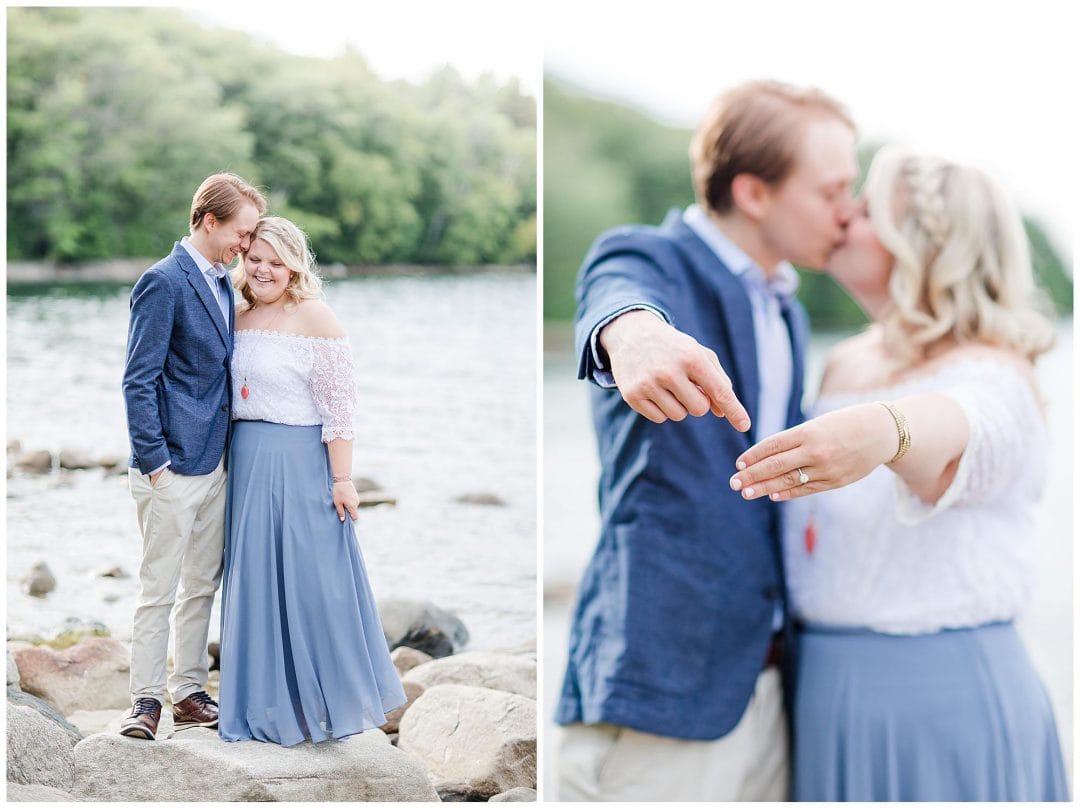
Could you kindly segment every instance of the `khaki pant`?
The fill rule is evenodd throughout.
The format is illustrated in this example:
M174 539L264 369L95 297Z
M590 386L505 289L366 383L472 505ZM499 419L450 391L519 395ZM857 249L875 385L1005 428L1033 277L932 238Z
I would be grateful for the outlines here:
M788 743L779 670L770 666L759 675L751 701L736 727L719 740L701 741L658 736L611 724L575 724L565 728L558 756L559 801L787 801L789 782Z
M139 573L141 589L135 614L131 654L130 688L132 700L149 696L164 704L170 620L174 607L173 672L166 682L174 704L203 689L208 677L207 639L213 601L221 579L223 565L226 476L222 462L211 474L196 476L179 475L166 466L152 488L148 476L129 468L129 487L137 505L138 520L143 540L142 560Z

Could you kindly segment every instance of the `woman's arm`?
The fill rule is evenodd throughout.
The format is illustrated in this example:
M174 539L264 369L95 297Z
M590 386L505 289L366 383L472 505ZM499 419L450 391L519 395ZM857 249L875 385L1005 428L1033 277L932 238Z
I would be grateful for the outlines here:
M825 414L801 425L764 439L737 459L738 472L731 478L731 486L749 500L768 495L777 502L844 486L864 477L883 463L902 478L912 492L925 502L935 503L952 482L960 459L967 446L970 432L967 418L957 401L942 393L925 393L887 401L903 416L912 444L904 456L894 461L900 445L900 428L887 407L880 403L860 404ZM807 476L809 482L800 484L800 470Z
M359 496L352 480L352 440L347 440L340 438L335 438L327 444L331 468L334 479L333 486L333 502L340 520L344 521L346 510L354 521L358 518Z

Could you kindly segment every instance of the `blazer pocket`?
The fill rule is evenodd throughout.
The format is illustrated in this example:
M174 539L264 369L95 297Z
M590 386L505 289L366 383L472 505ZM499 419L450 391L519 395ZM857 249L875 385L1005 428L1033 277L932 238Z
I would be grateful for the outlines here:
M726 594L718 576L710 573L710 565L696 553L680 547L678 540L666 539L663 534L644 527L619 525L614 528L619 564L619 597L626 646L616 675L620 680L670 694L685 695L700 692L706 681Z

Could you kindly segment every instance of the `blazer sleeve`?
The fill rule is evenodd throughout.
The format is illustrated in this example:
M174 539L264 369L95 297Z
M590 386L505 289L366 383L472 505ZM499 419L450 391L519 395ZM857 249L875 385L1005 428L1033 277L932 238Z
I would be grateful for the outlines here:
M603 387L615 386L607 368L603 367L603 355L597 356L593 351L595 332L618 314L639 308L651 310L670 324L674 324L670 302L672 280L660 261L643 251L616 248L594 250L586 260L579 275L576 290L578 308L575 329L575 347L579 358L578 379L587 379Z
M126 361L123 379L123 389L129 435L133 452L141 473L148 473L170 462L157 395L158 381L163 372L169 348L175 316L175 293L169 280L159 271L151 269L142 275L133 289L130 302L130 313Z

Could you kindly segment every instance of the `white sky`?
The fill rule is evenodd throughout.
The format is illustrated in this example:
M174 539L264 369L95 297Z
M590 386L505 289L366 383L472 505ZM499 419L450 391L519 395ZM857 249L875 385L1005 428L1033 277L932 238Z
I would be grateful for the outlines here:
M537 19L540 2L517 3L492 0L457 0L453 2L368 0L352 3L321 1L273 4L189 2L180 6L205 24L243 30L290 52L308 56L331 57L341 53L347 44L362 53L377 75L385 79L420 81L448 62L470 81L486 71L503 80L516 75L526 91L538 96L540 85L542 46Z
M1041 219L1059 248L1072 252L1076 238L1080 84L1075 3L1044 0L969 3L964 0L922 0L854 2L847 0L738 0L669 0L648 4L551 0L544 4L545 68L593 91L629 102L671 123L693 126L714 96L727 85L756 77L818 86L843 101L853 113L862 137L904 142L982 167L1000 180L1023 210Z
M488 71L502 79L517 75L527 92L539 93L542 67L600 94L627 101L671 123L692 127L713 97L726 86L750 78L765 77L819 86L848 104L865 138L905 142L983 167L1003 182L1023 210L1040 218L1061 250L1075 252L1077 211L1080 81L1075 4L1064 0L989 2L962 0L657 0L479 0L333 3L322 0L293 4L210 3L199 0L183 5L206 23L242 29L291 52L330 57L351 43L381 77L419 81L447 62L469 79Z

